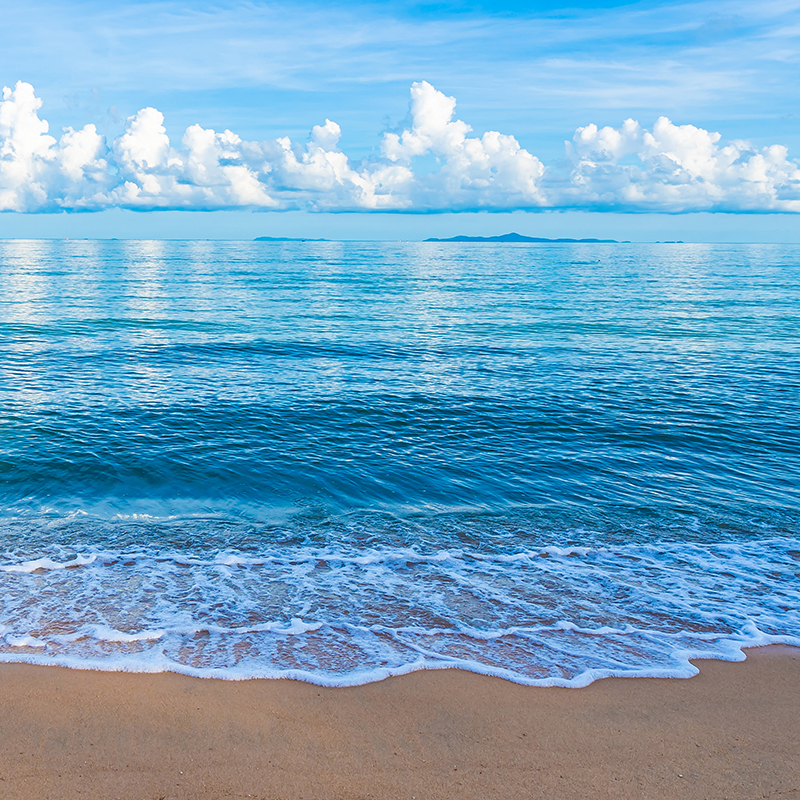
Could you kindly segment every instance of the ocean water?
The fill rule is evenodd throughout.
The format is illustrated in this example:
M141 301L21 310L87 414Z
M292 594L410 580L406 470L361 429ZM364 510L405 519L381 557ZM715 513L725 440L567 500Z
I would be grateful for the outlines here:
M687 245L90 241L0 241L0 660L234 678L289 676L327 685L358 684L417 669L459 667L531 684L583 685L605 675L692 675L691 656L740 659L743 646L800 640L800 246Z

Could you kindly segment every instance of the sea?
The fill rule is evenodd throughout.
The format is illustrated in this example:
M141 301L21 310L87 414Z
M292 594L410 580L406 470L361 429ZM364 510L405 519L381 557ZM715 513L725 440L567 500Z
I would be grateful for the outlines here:
M420 669L459 668L532 685L583 686L605 676L692 676L695 658L742 660L742 648L777 643L800 645L800 245L0 240L0 661L235 679L288 677L331 687L361 684Z

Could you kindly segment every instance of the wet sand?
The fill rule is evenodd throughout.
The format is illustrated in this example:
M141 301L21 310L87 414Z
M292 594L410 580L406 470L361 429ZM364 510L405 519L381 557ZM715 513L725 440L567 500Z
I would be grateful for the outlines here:
M91 672L24 665L0 665L0 797L4 800L45 800L52 798L99 800L200 800L206 798L260 798L264 800L435 800L448 797L469 800L652 798L743 800L800 798L800 649L771 647L751 650L745 663L699 662L700 675L688 680L650 679L605 679L585 689L531 688L455 670L422 672L350 689L325 689L292 681L227 682L166 674L148 675Z

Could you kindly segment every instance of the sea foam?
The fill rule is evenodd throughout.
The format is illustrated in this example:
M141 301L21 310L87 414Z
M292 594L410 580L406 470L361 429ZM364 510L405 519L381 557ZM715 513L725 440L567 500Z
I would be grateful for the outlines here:
M222 678L291 677L325 685L354 685L416 670L455 667L533 685L582 686L604 676L691 676L691 658L742 659L742 648L774 643L800 644L800 539L776 538L759 542L706 544L669 542L598 548L550 545L536 550L493 554L465 549L425 551L414 548L282 547L255 553L154 553L93 548L0 564L0 660L130 671L169 671Z

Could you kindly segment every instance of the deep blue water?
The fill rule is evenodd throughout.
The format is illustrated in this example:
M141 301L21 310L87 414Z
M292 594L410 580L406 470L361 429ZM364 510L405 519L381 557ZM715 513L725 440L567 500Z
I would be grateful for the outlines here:
M736 658L742 645L800 639L800 246L539 244L0 241L0 659L127 669L165 669L227 677L291 675L323 683L355 683L426 666L460 666L525 682L585 682L603 674L690 674L689 654Z

